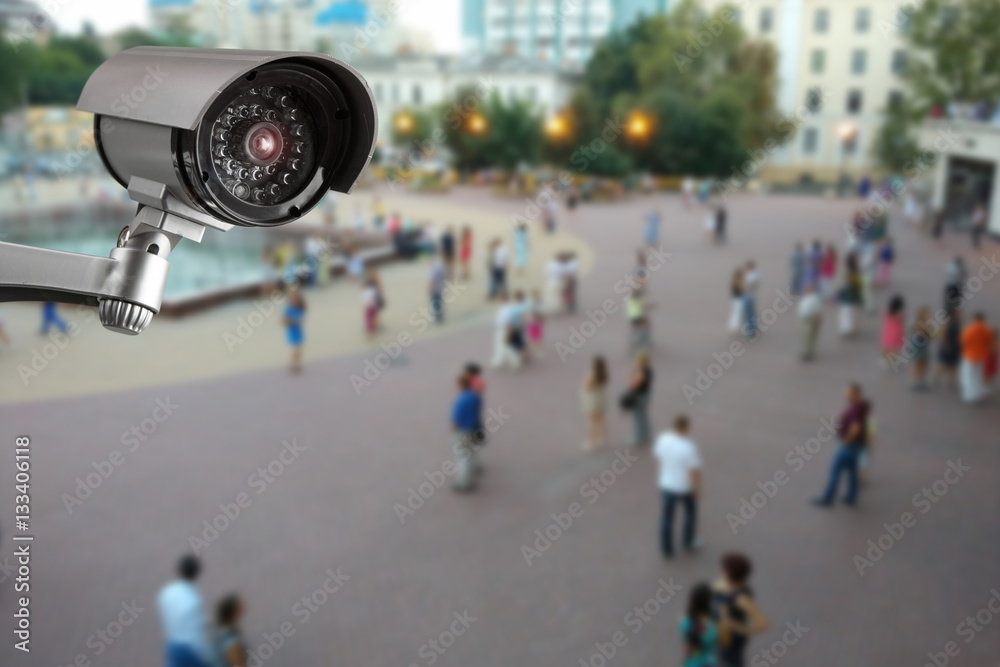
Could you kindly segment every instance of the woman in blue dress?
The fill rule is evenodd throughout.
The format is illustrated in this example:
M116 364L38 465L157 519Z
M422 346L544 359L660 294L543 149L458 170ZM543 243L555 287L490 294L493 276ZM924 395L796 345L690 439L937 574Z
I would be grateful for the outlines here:
M284 321L287 339L292 349L291 372L296 373L301 372L302 347L304 340L303 324L306 307L304 297L296 288L289 293L289 301L284 312Z
M722 667L720 656L720 646L725 644L728 638L727 622L725 618L719 619L713 618L712 609L713 592L708 583L699 583L690 592L687 614L681 621L680 631L685 644L685 654L683 667Z
M514 235L514 260L515 266L518 272L523 272L527 264L528 260L529 243L528 236L528 226L522 222L515 228Z

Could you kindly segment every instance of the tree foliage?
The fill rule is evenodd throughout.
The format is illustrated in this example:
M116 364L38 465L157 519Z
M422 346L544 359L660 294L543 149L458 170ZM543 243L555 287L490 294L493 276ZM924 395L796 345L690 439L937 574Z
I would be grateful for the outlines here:
M457 90L455 98L445 108L442 114L445 142L454 157L455 164L459 169L468 170L490 167L512 170L522 165L535 165L540 161L542 144L542 117L532 104L522 100L505 101L495 91L483 102L470 87ZM483 123L483 127L477 127L476 123Z

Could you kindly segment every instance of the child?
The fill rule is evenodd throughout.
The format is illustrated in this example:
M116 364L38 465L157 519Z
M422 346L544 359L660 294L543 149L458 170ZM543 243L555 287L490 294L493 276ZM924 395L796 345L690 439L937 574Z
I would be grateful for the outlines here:
M544 317L542 300L539 290L535 289L531 291L531 299L526 313L527 317L527 323L526 332L530 349L533 357L540 358L543 356L543 335L544 331L543 326Z
M904 299L900 296L895 294L889 302L883 322L881 338L883 360L887 365L891 365L894 357L898 355L905 342Z
M895 255L894 249L891 238L886 238L879 253L879 261L877 277L877 283L880 287L889 285L892 265L894 261Z
M485 392L486 385L479 365L475 363L467 363L464 370L466 375L470 381L470 388L482 396Z
M459 260L462 280L469 280L469 266L472 254L472 232L469 226L464 226L461 231L459 249Z

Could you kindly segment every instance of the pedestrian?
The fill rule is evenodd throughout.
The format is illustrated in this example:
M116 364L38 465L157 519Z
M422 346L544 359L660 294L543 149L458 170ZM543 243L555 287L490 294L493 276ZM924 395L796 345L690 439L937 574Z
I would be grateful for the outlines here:
M960 312L952 306L947 312L945 325L937 331L938 345L938 364L933 379L935 385L943 376L947 383L947 387L952 389L956 387L957 370L961 359L961 345L960 341L962 328Z
M507 295L507 290L506 277L508 262L508 252L506 247L500 239L494 239L490 244L489 265L490 285L489 283L488 299L493 300L502 295Z
M874 296L874 290L877 267L877 254L873 245L870 241L864 241L860 248L859 260L861 273L861 285L862 291L861 302L866 312L870 314L875 312L876 308Z
M563 301L566 312L571 314L576 312L579 268L575 255L571 252L563 253L562 262L563 288Z
M891 367L894 359L901 351L905 342L905 302L901 295L894 295L889 301L884 315L881 336L881 343L883 364Z
M743 300L743 281L744 271L742 267L739 267L734 270L730 283L731 303L730 312L727 325L730 332L735 333L739 332L743 323L743 315L744 311Z
M820 288L819 293L825 299L833 299L835 295L833 287L837 271L837 250L832 243L828 244L822 258L820 268Z
M355 243L348 247L347 273L352 282L362 283L365 275L365 264L360 245Z
M645 220L644 240L646 245L653 246L657 246L659 242L659 236L661 220L661 212L656 209L652 209L647 212Z
M800 359L804 362L812 361L815 357L815 349L820 331L822 320L822 300L814 285L806 285L804 294L798 304L797 313L802 327L802 351Z
M565 274L561 253L556 253L546 265L545 269L546 279L546 292L545 299L547 312L555 314L564 311L563 294L564 290Z
M847 490L842 502L853 507L857 500L859 459L867 442L870 405L863 395L859 385L851 383L846 390L847 406L837 420L837 436L839 444L833 460L827 486L823 494L812 502L819 506L828 507L832 505L837 492L841 476L847 474Z
M658 481L663 503L660 540L662 556L669 559L673 557L673 518L675 505L681 504L684 514L683 545L686 550L693 551L700 546L696 536L697 505L701 481L701 461L697 445L689 436L690 424L687 415L678 415L674 421L673 430L662 434L657 438L653 451L659 466Z
M521 356L514 347L514 330L515 304L510 303L506 295L499 295L499 305L495 318L494 349L491 365L495 368L510 366L516 369L520 367Z
M881 287L889 285L891 277L891 271L895 258L895 249L891 238L886 238L883 242L878 255L878 261L877 284Z
M531 293L531 298L527 305L526 312L527 319L526 330L528 345L531 356L541 359L544 355L544 307L539 290L533 289Z
M927 378L930 358L930 348L934 335L934 329L935 325L932 321L930 308L924 304L917 311L915 320L910 332L909 348L912 352L911 356L913 364L911 388L916 391L922 391L928 388Z
M723 644L720 654L721 662L720 667L743 667L746 663L746 650L751 636L765 632L769 625L767 619L755 601L753 592L748 582L752 573L752 563L743 553L731 552L723 555L721 561L722 574L713 585L713 603L716 619L726 619L729 638L728 643Z
M302 356L304 341L304 320L306 309L306 302L300 290L294 287L289 289L288 301L283 314L283 321L286 328L286 338L292 349L291 365L290 369L292 373L299 373L302 369Z
M554 234L556 227L556 204L554 199L550 199L547 204L543 206L543 221L547 234Z
M751 260L746 263L742 281L743 317L744 321L743 334L749 338L754 338L757 334L756 308L755 306L756 294L759 284L759 273L753 260Z
M528 263L529 245L529 229L527 224L522 222L516 226L513 234L514 238L514 263L515 267L519 273L523 273Z
M944 293L944 306L946 310L960 307L963 300L963 294L967 275L964 261L961 256L956 256L946 267L946 273Z
M379 196L375 196L373 202L373 224L376 231L381 232L386 219L386 208Z
M374 340L378 329L378 315L380 303L380 296L378 286L370 273L366 278L363 285L362 296L362 301L366 334L369 340Z
M580 395L581 407L587 421L587 436L583 445L586 450L607 446L606 399L606 389L609 379L604 358L598 355L593 358L591 366L582 386Z
M57 304L53 302L44 302L42 306L42 314L41 335L48 334L49 328L53 326L62 333L66 333L67 329L67 324L60 316L57 309Z
M195 584L201 570L201 563L195 555L189 553L180 560L177 567L178 578L163 587L157 595L157 604L165 640L166 667L213 667L215 656L208 637L208 629L201 595Z
M684 207L686 209L692 208L694 204L694 197L695 183L693 178L689 176L685 176L682 182L682 195Z
M244 604L237 594L229 594L222 598L216 607L216 622L215 643L218 667L247 667L247 650L240 628L239 623L244 613Z
M802 243L795 243L790 260L791 276L789 290L790 296L798 296L802 294L806 259L806 255Z
M985 207L983 203L979 201L974 208L971 215L971 236L973 248L980 249L981 238L986 229L987 215Z
M440 257L433 261L430 274L430 280L429 289L431 305L435 323L441 324L444 320L444 304L443 293L446 285L447 277L447 270L444 262Z
M529 359L527 344L526 329L530 308L530 303L526 301L523 290L515 290L509 322L510 331L508 338L510 346L518 356L520 364L525 362Z
M854 336L857 332L857 315L861 302L861 278L858 268L856 255L852 252L845 257L845 272L844 281L838 295L839 307L839 332L842 337Z
M932 238L936 239L940 239L943 235L946 219L943 209L938 207L933 210L931 233Z
M456 474L453 490L458 493L466 493L475 490L477 473L479 469L478 450L481 445L477 441L477 433L481 426L481 415L482 397L472 387L472 381L468 374L462 373L458 378L458 395L453 404L451 420L455 437L453 448L455 458Z
M993 350L994 342L994 335L991 329L987 326L984 312L978 312L973 316L973 321L966 326L961 335L961 366L960 375L963 401L971 404L978 403L986 397L988 391L985 385L985 366Z
M714 231L714 242L718 245L724 244L726 239L727 211L724 205L720 204L716 208L715 212Z
M648 352L651 347L651 330L646 314L648 305L645 300L643 288L637 287L629 292L626 299L625 310L630 326L629 356L633 357L640 350Z
M456 242L453 227L449 225L442 234L440 238L440 248L441 258L445 266L447 279L452 281L454 277L455 248Z
M461 279L467 282L470 278L470 272L469 270L473 247L472 246L473 240L471 228L467 225L462 228L459 241L459 261L461 272Z
M692 589L689 598L686 616L681 619L680 632L685 644L683 667L722 667L719 654L722 646L729 644L729 622L724 610L720 618L716 618L713 613L713 592L709 583L697 583Z
M632 446L637 447L648 445L650 441L651 435L648 412L653 380L653 371L650 364L648 354L645 350L641 350L634 355L634 365L627 389L621 399L620 404L623 409L632 412L634 429Z
M802 280L802 285L812 285L818 288L820 279L820 271L824 252L823 251L822 243L816 238L805 252Z

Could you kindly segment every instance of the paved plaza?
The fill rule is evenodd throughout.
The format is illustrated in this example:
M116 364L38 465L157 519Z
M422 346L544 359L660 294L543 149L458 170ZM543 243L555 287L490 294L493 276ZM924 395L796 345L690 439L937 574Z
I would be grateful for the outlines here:
M489 361L493 310L484 302L483 251L474 259L475 278L442 331L420 336L358 390L352 382L383 350L361 337L360 294L345 283L311 294L305 373L290 375L278 316L265 321L243 350L229 355L220 336L254 306L246 302L178 321L156 321L144 336L126 340L92 325L25 388L17 369L44 340L32 332L38 306L3 304L15 346L0 349L0 452L9 452L17 435L31 435L33 483L32 654L16 653L5 628L0 665L70 665L82 655L95 666L156 665L162 636L153 599L194 537L205 563L201 586L208 601L237 590L248 601L245 638L263 664L289 667L422 665L523 667L680 664L683 648L676 628L692 584L715 577L722 552L744 550L756 563L752 584L772 629L752 640L749 655L769 650L754 663L817 667L923 665L955 641L951 666L994 667L1000 655L1000 617L984 610L1000 585L1000 399L970 409L943 387L911 393L905 368L896 374L878 364L878 316L864 319L860 337L846 342L835 337L836 309L827 306L817 362L798 362L799 328L793 310L780 315L691 404L682 393L732 345L725 327L732 267L753 257L761 268L760 306L767 306L787 286L791 245L817 237L840 245L856 201L740 195L729 200L729 244L716 248L704 237L702 210L686 210L677 196L664 194L582 206L554 238L537 238L529 271L514 283L542 287L542 266L555 248L574 247L585 259L578 315L547 321L545 358L517 373L488 371L486 401L495 429L483 454L486 470L478 493L460 497L434 485L451 454L448 418L456 374L466 361ZM699 523L704 545L700 553L663 561L658 550L659 499L650 452L627 450L630 422L613 410L610 414L612 449L584 453L578 389L594 353L609 359L613 401L626 383L628 324L620 311L582 340L573 335L632 269L647 209L661 207L666 264L649 278L655 348L652 419L658 431L687 411L706 464ZM844 386L859 381L874 404L878 427L870 478L855 509L811 507L826 478L834 444L826 443L808 460L796 453L842 408ZM975 254L964 236L935 242L893 221L898 260L893 287L915 305L940 305L946 261L962 253L972 274L1000 258L1000 244L989 241ZM483 224L478 240L510 231L510 215L524 212L525 202L460 188L447 195L400 197L386 191L390 209L416 207L434 222ZM388 308L383 343L413 331L429 266L423 262L385 267ZM0 564L12 564L13 455L1 454ZM972 296L969 307L1000 323L1000 277L993 276ZM0 569L0 614L9 624L15 604L12 577ZM732 520L762 487L771 491L742 525ZM583 508L569 524L564 516L575 502ZM557 341L577 351L560 360ZM908 511L916 518L904 529L895 526ZM768 485L782 471L788 483Z

